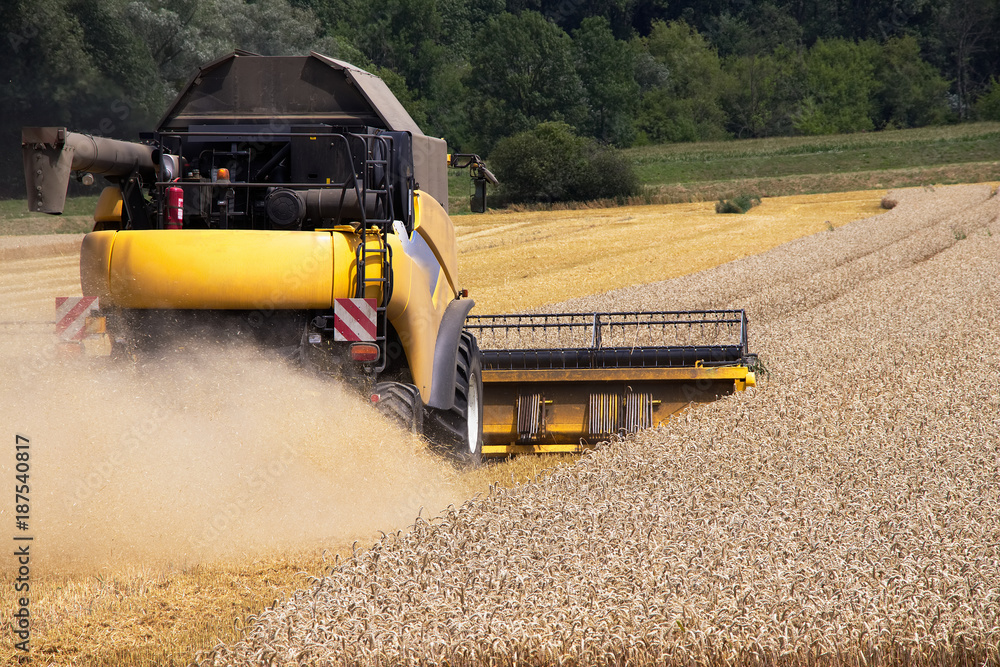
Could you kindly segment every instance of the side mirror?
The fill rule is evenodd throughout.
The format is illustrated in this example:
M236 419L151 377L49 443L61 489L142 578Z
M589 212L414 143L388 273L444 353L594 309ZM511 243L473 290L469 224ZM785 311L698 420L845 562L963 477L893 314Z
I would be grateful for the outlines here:
M473 177L474 192L470 199L470 208L473 213L484 213L486 210L486 179L483 177Z

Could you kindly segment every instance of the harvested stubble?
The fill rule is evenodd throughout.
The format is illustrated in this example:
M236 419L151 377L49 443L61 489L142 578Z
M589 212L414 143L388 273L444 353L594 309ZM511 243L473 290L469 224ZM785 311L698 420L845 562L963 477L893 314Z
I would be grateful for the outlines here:
M567 310L642 307L748 306L754 344L772 371L759 389L692 410L669 426L613 443L536 483L492 493L383 540L253 621L243 640L203 658L203 664L641 664L877 665L1000 664L1000 269L1000 203L987 188L961 187L944 190L895 192L900 205L883 216L787 244L772 252L697 275L566 304ZM968 233L961 241L951 231L958 225Z

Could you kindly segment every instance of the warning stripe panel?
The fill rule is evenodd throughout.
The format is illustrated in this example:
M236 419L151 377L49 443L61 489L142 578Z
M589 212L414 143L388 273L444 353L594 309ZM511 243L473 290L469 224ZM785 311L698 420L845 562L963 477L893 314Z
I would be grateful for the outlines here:
M55 331L60 339L68 341L78 341L84 339L86 319L92 311L99 308L98 297L86 297L56 297L55 301L56 311L56 318Z
M357 298L351 299L341 298L334 300L334 340L349 342L368 342L375 341L377 333L376 308L376 300L372 298Z

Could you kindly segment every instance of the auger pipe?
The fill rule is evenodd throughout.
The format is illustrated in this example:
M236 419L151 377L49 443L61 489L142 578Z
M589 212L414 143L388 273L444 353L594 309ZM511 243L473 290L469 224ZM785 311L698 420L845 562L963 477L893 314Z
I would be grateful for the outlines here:
M138 173L151 179L156 174L155 148L147 145L70 132L62 127L24 127L22 131L22 148L28 204L31 211L58 214L63 212L71 172L75 171L99 174L114 178Z

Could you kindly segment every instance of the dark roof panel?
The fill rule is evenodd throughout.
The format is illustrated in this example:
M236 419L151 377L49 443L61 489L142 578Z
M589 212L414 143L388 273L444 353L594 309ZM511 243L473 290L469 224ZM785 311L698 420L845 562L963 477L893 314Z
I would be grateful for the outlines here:
M159 131L184 130L191 124L249 122L260 122L281 117L294 123L317 122L366 125L386 129L422 134L419 128L388 88L378 77L346 63L315 53L308 56L268 57L242 52L235 52L203 66L174 101L158 125Z

